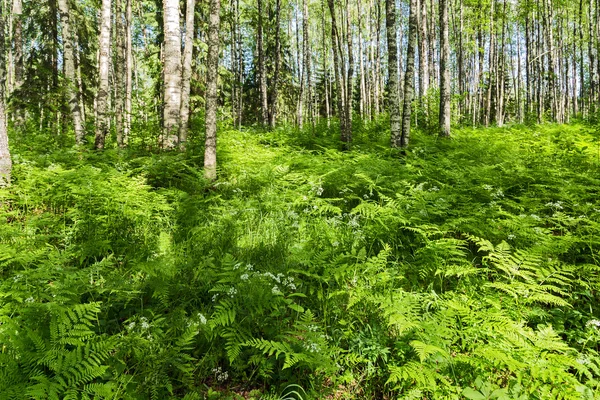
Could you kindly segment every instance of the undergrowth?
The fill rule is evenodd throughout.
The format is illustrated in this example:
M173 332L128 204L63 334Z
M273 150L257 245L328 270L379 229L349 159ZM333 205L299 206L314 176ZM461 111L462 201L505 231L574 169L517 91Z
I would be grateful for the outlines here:
M98 153L67 149L58 143L41 146L42 135L14 139L14 185L0 192L0 397L8 399L222 399L392 399L592 399L598 397L600 370L599 250L600 246L600 149L597 135L585 126L551 126L457 131L451 142L420 134L405 154L389 149L383 121L357 126L352 151L340 152L334 127L319 126L314 134L283 128L273 131L220 131L218 181L211 185L202 179L202 147L191 143L187 153L152 153L142 147Z

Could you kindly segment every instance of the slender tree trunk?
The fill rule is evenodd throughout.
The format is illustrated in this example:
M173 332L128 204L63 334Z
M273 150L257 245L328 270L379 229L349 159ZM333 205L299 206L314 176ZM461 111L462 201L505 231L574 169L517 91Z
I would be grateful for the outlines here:
M5 103L5 91L6 74L5 63L5 16L6 14L1 1L0 4L0 187L10 186L11 178L12 163L9 148L7 125L7 119Z
M325 115L327 122L327 126L330 127L330 112L329 95L330 93L328 89L329 85L329 73L327 61L329 57L329 54L326 43L325 14L325 9L324 0L323 0L321 4L322 16L321 25L322 23L322 43L324 56L323 57L324 84L325 96L324 100L325 102Z
M352 119L353 109L352 105L353 101L353 86L354 64L354 56L352 42L352 37L350 7L349 0L346 0L345 14L346 16L346 38L347 44L348 66L346 78L346 82L347 90L346 88L345 114L346 120L345 124L346 126L345 135L342 139L345 149L349 149L349 144L352 140Z
M450 56L448 26L448 0L440 0L439 4L440 30L440 99L439 122L440 129L439 133L441 137L450 137L450 79L449 60Z
M131 130L132 99L132 89L133 85L132 74L133 61L132 40L132 23L133 19L132 12L132 0L126 0L126 50L125 93L125 120L122 146L126 146L128 142Z
M396 6L394 0L386 0L386 30L388 53L388 77L389 108L391 132L391 143L392 147L399 147L402 145L401 138L401 127L400 104L398 93L398 63L396 25Z
M66 82L66 89L69 107L74 127L75 137L77 144L82 144L84 137L84 131L80 112L75 65L74 58L74 43L73 36L71 32L69 17L69 7L68 0L58 0L58 4L60 13L62 29L63 43L63 57Z
M380 113L381 91L381 80L382 82L381 66L380 35L381 29L381 0L375 0L376 8L376 27L375 60L375 75L374 79L375 91L374 89L375 97L375 112L377 115Z
M268 122L268 102L267 81L264 50L263 35L263 0L257 0L258 21L257 32L257 41L258 63L259 84L261 104L261 122L263 126L267 126Z
M345 125L346 117L345 119L344 96L343 91L344 89L342 73L343 64L342 59L340 43L340 37L338 29L335 9L334 0L327 0L331 16L331 24L332 34L331 32L334 67L334 71L336 84L337 104L336 103L337 113L340 125L340 132L342 141L344 140L345 130Z
M14 0L12 14L14 34L13 32L14 51L13 55L14 63L14 85L13 90L19 90L22 86L24 78L23 47L23 27L22 4L22 0ZM14 111L14 116L15 126L19 127L23 125L24 121L24 114L23 109L19 108Z
M210 0L210 8L208 40L207 69L206 111L206 139L205 144L204 175L207 180L215 180L217 176L217 151L216 147L217 137L217 91L219 50L220 0Z
M193 41L194 35L195 0L187 0L186 7L186 26L183 59L182 87L180 113L179 141L180 147L184 148L187 141L190 113L190 85L192 70Z
M127 46L126 42L127 36L125 19L126 15L124 0L115 0L116 40L116 49L114 68L115 74L114 78L115 88L115 127L117 139L117 143L120 147L124 147L124 124L126 92L126 80Z
M278 93L281 57L280 18L281 20L281 4L280 0L276 0L275 21L276 19L275 36L275 66L271 94L269 118L269 126L272 130L276 125L278 108Z
M414 80L415 58L415 52L417 32L417 0L410 0L409 30L408 37L407 55L406 70L404 79L403 113L402 122L401 147L405 147L409 145L410 140L411 118L412 102L414 95Z
M418 6L418 13L419 17L418 20L419 32L418 36L419 46L419 97L420 107L423 112L425 120L425 125L429 125L429 106L427 96L429 82L428 65L428 45L427 22L427 13L426 0L420 0Z
M160 145L164 148L165 146L172 147L179 137L181 101L182 80L181 53L181 37L179 0L165 0L163 4L164 20L164 65L163 69L164 73L164 110L163 133Z
M100 23L99 52L99 85L96 102L97 102L97 117L95 137L95 149L103 149L105 144L105 137L109 134L110 126L110 119L108 103L109 99L109 78L110 56L110 36L111 14L111 0L102 0L102 7Z
M311 51L309 29L309 21L308 0L303 0L303 50L304 70L306 95L309 121L311 123L314 134L314 122L312 100L312 87L311 64Z

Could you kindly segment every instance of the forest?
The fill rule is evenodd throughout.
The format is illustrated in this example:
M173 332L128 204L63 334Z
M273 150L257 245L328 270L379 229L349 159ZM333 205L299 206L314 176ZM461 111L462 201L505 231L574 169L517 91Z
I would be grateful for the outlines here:
M600 399L600 0L0 0L0 400L49 399L199 400L486 399Z

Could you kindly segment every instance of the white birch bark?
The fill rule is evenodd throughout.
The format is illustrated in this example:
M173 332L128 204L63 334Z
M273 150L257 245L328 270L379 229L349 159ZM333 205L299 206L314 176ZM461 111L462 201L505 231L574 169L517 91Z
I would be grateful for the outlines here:
M181 100L179 138L180 146L184 146L187 139L189 126L190 108L190 85L192 69L193 42L194 34L194 20L195 0L187 0L185 41L184 45L183 62L182 87Z
M99 84L96 102L97 102L97 116L95 138L95 149L103 149L105 144L105 139L109 132L110 127L109 108L108 102L109 100L109 78L110 56L111 5L111 0L102 0L102 5L100 23L99 52Z
M206 133L204 167L204 174L206 179L211 181L216 179L217 175L217 154L216 150L217 134L217 83L218 79L219 45L220 7L220 0L210 0L210 10L208 40L207 69L206 106Z
M64 70L66 81L66 90L68 99L68 103L74 127L76 143L83 144L84 133L78 96L78 85L75 67L74 46L74 41L70 26L69 15L69 5L67 0L58 0L58 4L62 28L63 46L63 52Z
M160 145L163 147L168 144L170 148L172 143L177 141L180 122L181 92L181 33L179 13L179 0L165 0L163 5L164 27L164 108L163 134ZM169 137L175 134L175 138Z

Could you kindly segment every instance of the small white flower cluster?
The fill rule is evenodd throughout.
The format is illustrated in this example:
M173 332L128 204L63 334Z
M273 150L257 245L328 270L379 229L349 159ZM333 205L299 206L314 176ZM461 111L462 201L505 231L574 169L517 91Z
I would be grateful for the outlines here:
M555 202L550 202L546 203L546 206L549 207L554 208L558 210L562 210L563 208L562 203L561 201L557 201Z
M508 240L512 240L516 238L517 237L513 234L510 234L507 236Z
M359 216L357 213L350 218L348 222L348 226L353 227L351 228L356 228L360 227Z
M483 189L488 190L486 191L490 191L493 190L493 186L486 184L484 186L483 184Z
M538 215L534 214L531 214L530 217L537 221L541 220L541 219Z
M207 318L201 313L197 313L197 315L196 315L200 324L205 325L207 322Z
M315 343L309 340L304 345L305 349L312 353L318 352L320 349L320 348L317 343Z
M504 196L504 194L502 190L501 189L497 189L494 193L491 194L492 197L496 199L505 197Z
M14 282L17 282L22 279L23 276L20 274L18 274L14 276L13 279Z
M141 317L140 319L141 325L140 325L142 329L148 329L150 326L146 317Z
M237 289L235 287L231 287L228 291L228 295L233 298L237 293Z
M440 190L439 187L435 186L433 186L429 189L427 190L430 192L436 192Z
M25 302L28 303L32 303L36 300L32 297L28 297L29 298L25 299Z
M600 329L600 320L594 319L590 320L586 323L586 326L592 326L596 328L596 329Z
M576 361L578 364L585 365L589 365L590 363L590 362L589 358L585 357L586 356L582 356L578 358L577 357Z
M215 367L217 368L213 368L212 371L214 373L217 380L219 383L226 381L228 378L228 373L227 371L223 371L221 367Z

